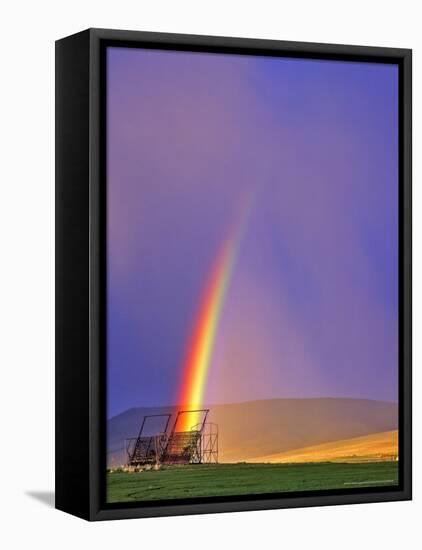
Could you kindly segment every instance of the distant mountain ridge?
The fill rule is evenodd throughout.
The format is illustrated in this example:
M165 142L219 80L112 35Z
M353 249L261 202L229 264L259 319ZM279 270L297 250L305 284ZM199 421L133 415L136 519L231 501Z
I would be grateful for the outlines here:
M398 429L398 405L394 403L361 399L327 398L286 399L282 398L211 406L208 420L219 425L219 462L247 461L260 457L325 443L394 430ZM146 407L132 408L108 420L108 442L107 465L116 466L126 462L126 454L124 448L124 439L137 436L144 415L172 413L177 412L178 406L168 407Z

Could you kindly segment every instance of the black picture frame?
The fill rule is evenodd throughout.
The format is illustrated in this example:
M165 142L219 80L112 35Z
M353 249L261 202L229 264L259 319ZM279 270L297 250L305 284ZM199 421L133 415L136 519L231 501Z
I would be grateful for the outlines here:
M99 520L313 506L406 500L412 497L412 397L411 393L412 315L411 265L412 259L411 225L412 115L412 51L407 49L339 45L98 29L89 29L56 42L56 508L88 520ZM105 287L106 283L105 250L106 195L105 190L105 49L107 45L191 51L354 61L365 61L397 64L399 71L399 389L399 443L400 465L398 488L358 489L295 494L195 499L181 501L111 505L105 503Z

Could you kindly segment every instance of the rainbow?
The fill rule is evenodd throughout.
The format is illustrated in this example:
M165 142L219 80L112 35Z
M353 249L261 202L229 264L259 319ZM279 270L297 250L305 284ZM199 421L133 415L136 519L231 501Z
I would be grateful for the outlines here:
M195 324L189 343L183 369L182 382L178 396L178 404L184 408L197 409L202 407L207 377L212 360L212 356L220 319L223 307L244 229L249 208L250 201L245 201L228 235L219 250L204 289ZM181 415L177 428L178 431L186 431L202 420L196 413Z

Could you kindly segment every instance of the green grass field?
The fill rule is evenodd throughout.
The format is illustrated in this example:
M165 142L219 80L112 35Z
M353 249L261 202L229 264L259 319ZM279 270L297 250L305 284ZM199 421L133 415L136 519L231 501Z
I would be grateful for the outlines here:
M137 473L112 472L107 474L108 503L212 496L228 496L267 493L383 486L396 485L398 481L398 462L374 462L372 463L358 463L270 464L236 464L196 465L168 467L158 471L145 471Z

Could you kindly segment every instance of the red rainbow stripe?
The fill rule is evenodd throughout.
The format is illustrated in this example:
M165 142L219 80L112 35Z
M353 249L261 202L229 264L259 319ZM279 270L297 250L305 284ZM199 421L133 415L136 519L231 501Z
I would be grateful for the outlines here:
M236 221L219 251L213 265L201 299L196 321L189 344L183 368L182 382L178 396L178 404L184 408L195 409L203 407L204 393L209 370L212 360L213 351L223 307L237 255L245 224L250 201L244 204ZM201 421L199 414L192 413L181 416L177 427L177 431L188 431L196 424Z

